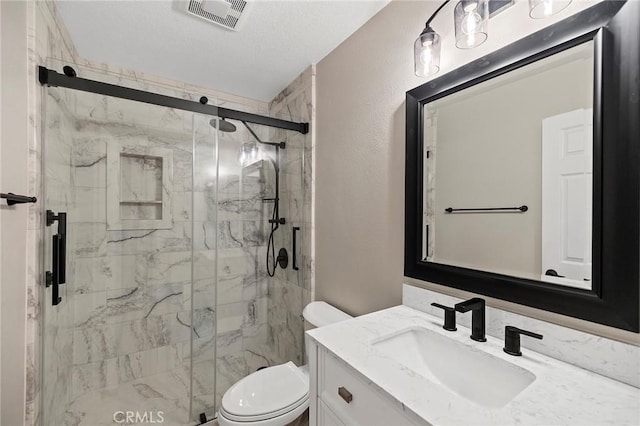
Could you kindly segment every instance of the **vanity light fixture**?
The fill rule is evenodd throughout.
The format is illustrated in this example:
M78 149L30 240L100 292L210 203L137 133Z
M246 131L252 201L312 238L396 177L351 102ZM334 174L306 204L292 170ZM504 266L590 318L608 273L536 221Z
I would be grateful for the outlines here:
M454 16L456 47L463 49L474 48L485 42L488 37L488 22L489 18L488 5L489 0L462 0L454 7Z
M451 0L445 0L436 10L426 22L424 29L414 43L414 56L415 74L420 77L425 77L439 72L440 54L440 36L430 26L431 22L436 16Z
M554 15L563 10L571 3L571 0L529 0L529 14L531 18L535 19L539 19L548 17Z
M427 24L425 28L416 40L414 44L414 53L415 75L425 77L437 73L439 70L440 56L440 36Z
M459 0L454 9L454 23L456 46L461 49L475 48L487 40L488 36L488 22L490 17L513 4L513 0L509 1L501 0ZM426 77L438 73L440 66L441 36L431 27L431 23L438 14L451 0L445 0L428 19L423 30L414 43L414 60L415 74L420 77ZM534 19L544 18L555 14L563 10L570 4L572 0L529 0L529 16Z

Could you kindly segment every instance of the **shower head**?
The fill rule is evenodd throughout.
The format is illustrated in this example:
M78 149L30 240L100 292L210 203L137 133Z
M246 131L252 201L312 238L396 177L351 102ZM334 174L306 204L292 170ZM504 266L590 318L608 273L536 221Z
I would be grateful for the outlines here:
M233 124L227 121L223 118L219 119L219 120L214 118L210 120L210 124L212 127L217 129L223 132L235 132L237 127Z

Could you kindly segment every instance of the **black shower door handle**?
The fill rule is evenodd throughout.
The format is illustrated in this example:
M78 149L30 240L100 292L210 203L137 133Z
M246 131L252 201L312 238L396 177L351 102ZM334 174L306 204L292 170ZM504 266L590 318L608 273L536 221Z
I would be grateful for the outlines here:
M66 283L66 255L67 251L66 244L66 228L67 222L66 217L66 213L62 212L58 214L58 234L60 239L59 244L59 283L62 284Z
M57 214L50 210L46 210L46 225L50 226L57 221L58 225L57 233L52 236L52 270L45 273L45 282L47 287L52 286L52 305L58 305L61 301L59 294L59 285L66 283L66 228L67 223L66 212L60 212Z
M51 281L50 285L52 286L52 305L58 305L62 299L59 295L60 273L60 238L57 234L52 236L52 264Z
M292 268L294 270L299 270L297 263L297 233L300 229L300 227L293 227L292 249L293 253Z

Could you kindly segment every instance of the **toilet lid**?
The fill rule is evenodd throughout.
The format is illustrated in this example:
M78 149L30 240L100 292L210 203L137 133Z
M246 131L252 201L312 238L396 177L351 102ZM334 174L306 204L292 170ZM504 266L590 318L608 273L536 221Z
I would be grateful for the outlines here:
M253 373L237 382L223 395L221 407L227 417L246 418L250 417L254 420L273 417L289 411L302 403L308 398L309 390L309 384L308 377L297 367L292 362L266 368Z

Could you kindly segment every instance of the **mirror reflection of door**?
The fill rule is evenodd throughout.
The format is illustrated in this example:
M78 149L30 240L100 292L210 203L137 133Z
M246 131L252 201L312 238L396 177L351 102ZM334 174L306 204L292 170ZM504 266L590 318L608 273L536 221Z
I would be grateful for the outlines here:
M541 280L552 283L591 290L592 212L593 137L592 126L592 108L576 110L545 118L542 122L542 261Z

